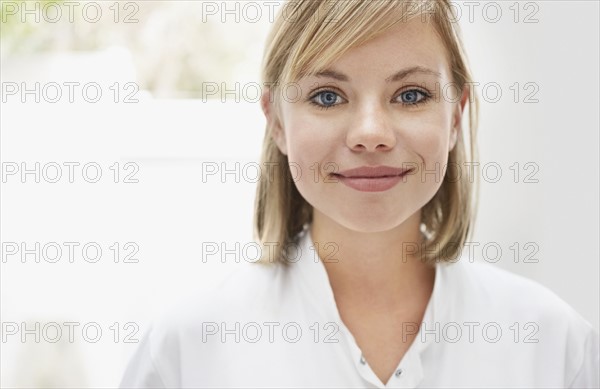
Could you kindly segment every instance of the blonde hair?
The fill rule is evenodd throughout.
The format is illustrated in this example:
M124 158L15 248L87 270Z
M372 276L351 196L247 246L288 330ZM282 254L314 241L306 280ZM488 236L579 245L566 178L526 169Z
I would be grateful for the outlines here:
M296 82L304 75L323 70L350 49L364 43L387 30L399 21L407 21L414 17L431 16L435 29L446 47L453 81L460 89L473 84L455 15L449 0L332 0L326 1L296 0L287 2L280 11L268 38L264 56L262 77L263 85L270 85L271 95L277 99L281 92L281 86ZM261 175L256 194L254 216L254 237L264 249L258 263L285 262L288 246L298 243L294 239L306 224L312 222L312 207L298 192L289 169L287 155L280 152L272 137L273 123L267 123L261 158L261 166L274 166L280 170L274 175ZM449 262L457 258L472 229L476 212L477 184L472 175L460 174L458 179L450 179L452 168L461 169L468 162L465 145L466 141L460 124L458 140L449 155L446 173L440 188L433 198L422 208L421 221L426 228L428 238L418 250L423 262L445 261ZM470 161L477 159L476 132L478 113L478 99L472 91L468 100Z

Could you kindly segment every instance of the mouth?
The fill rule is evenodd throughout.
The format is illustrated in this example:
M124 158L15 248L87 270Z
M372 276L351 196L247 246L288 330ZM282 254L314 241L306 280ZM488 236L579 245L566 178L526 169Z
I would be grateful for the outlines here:
M357 168L348 170L336 173L332 173L333 176L346 178L350 178L375 179L380 178L404 176L414 170L413 168L398 168L387 166L382 166L372 167L365 166Z
M385 168L364 168L354 169L354 171L346 171L342 173L332 173L331 175L350 188L363 192L380 192L389 190L401 182L403 178L413 171L415 169L400 169L383 167Z

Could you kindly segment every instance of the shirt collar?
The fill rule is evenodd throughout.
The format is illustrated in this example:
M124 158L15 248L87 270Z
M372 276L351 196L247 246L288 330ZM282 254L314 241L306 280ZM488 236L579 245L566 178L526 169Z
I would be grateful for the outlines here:
M310 232L310 224L306 223L296 238L298 251L293 266L297 267L301 276L301 284L306 287L306 292L313 301L313 306L323 320L339 323L340 331L345 338L348 349L356 363L358 369L365 369L361 351L351 333L342 321L338 311L333 292L325 266L317 254ZM435 340L435 336L422 336L422 332L436 329L435 323L443 323L447 305L443 300L449 297L447 291L447 273L449 264L438 262L435 266L435 279L432 294L426 308L422 322L416 337L402 359L398 367L406 373L402 381L402 387L408 384L416 386L423 377L423 368L420 354ZM370 376L370 381L382 386L384 385L369 368L365 375ZM394 379L393 375L388 385L389 387Z

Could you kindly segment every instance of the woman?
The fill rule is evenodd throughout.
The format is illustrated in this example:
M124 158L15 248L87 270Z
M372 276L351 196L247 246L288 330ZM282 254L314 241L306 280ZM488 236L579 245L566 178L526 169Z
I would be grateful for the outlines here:
M268 123L261 162L272 170L262 176L257 194L255 219L256 239L262 244L262 259L234 272L211 295L194 298L151 327L124 375L123 387L598 387L598 334L565 302L541 285L492 266L465 261L461 250L472 227L474 208L472 178L466 171L467 162L476 158L474 145L477 101L469 87L472 81L448 1L289 1L274 26L265 53L263 81L268 86L261 103ZM469 134L462 133L463 113L469 107Z

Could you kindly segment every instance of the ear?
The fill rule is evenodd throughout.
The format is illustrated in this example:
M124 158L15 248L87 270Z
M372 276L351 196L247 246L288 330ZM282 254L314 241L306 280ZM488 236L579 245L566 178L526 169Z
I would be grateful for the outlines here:
M465 85L463 89L460 101L456 104L454 114L453 113L452 126L450 136L450 151L454 149L458 139L459 133L462 129L462 118L465 106L470 94L470 90L469 86Z
M270 87L265 89L261 97L261 107L267 121L267 128L272 128L271 135L279 150L285 155L287 155L287 151L285 133L282 127L276 105L272 96Z

